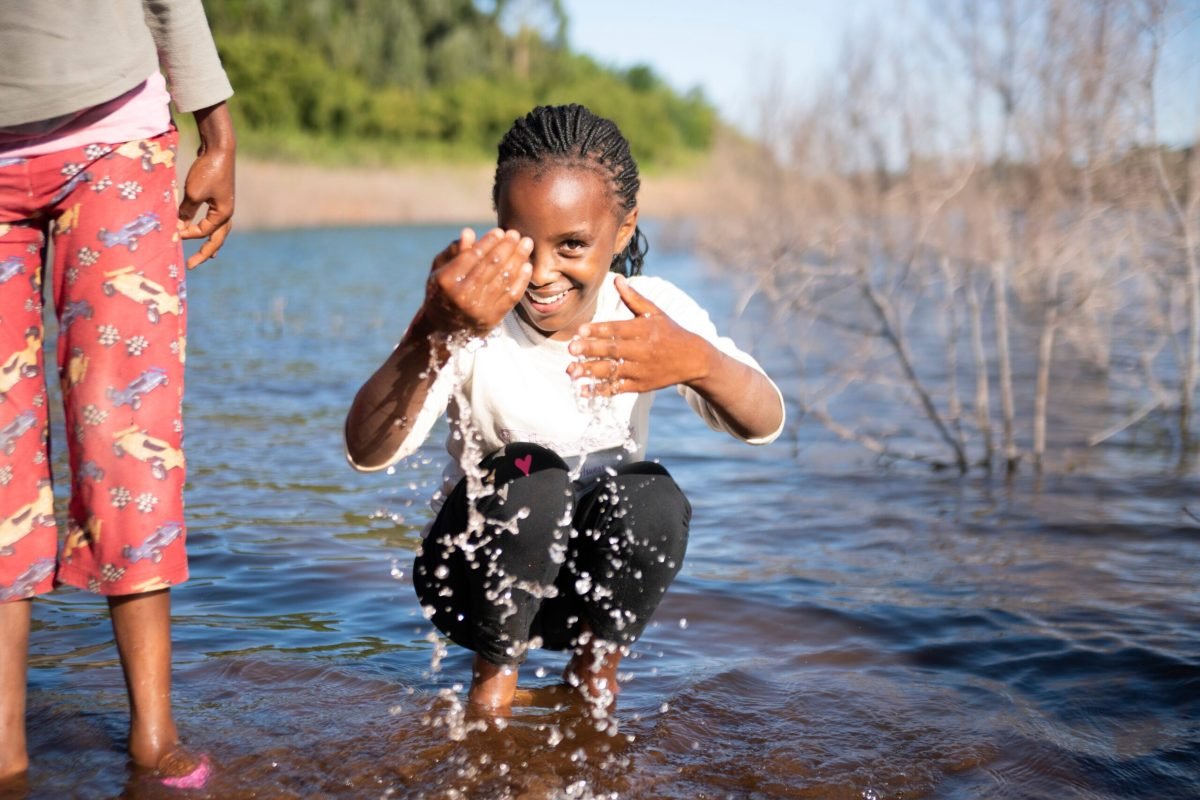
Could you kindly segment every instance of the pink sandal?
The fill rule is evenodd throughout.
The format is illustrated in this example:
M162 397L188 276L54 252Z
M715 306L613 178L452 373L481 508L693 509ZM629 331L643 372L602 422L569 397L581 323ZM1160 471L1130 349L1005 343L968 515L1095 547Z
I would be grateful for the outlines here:
M212 768L207 755L202 755L199 764L188 774L180 776L166 777L159 779L164 786L177 789L201 789L206 785L212 773Z

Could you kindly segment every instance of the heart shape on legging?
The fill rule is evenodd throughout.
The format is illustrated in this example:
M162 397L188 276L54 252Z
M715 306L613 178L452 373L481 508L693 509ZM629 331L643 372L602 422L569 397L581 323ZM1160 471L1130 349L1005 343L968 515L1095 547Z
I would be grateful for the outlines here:
M532 464L532 455L527 454L527 455L521 458L514 459L515 464L527 477L530 473Z

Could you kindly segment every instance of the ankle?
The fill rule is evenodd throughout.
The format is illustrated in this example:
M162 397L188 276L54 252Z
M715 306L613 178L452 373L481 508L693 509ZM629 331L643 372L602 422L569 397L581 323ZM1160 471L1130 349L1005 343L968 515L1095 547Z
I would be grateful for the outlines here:
M12 720L1 728L3 735L0 739L0 782L4 782L26 772L29 766L24 724L24 717L17 720Z
M140 767L157 768L164 757L179 749L179 738L173 720L168 720L151 725L135 720L131 723L129 739L129 754L132 761Z
M514 665L499 665L493 664L476 655L473 665L473 679L468 694L468 704L488 710L505 710L511 708L517 687L518 667Z
M591 701L598 701L608 705L614 703L620 691L617 674L622 655L620 648L612 644L594 639L582 643L568 663L563 674L563 681L573 687Z

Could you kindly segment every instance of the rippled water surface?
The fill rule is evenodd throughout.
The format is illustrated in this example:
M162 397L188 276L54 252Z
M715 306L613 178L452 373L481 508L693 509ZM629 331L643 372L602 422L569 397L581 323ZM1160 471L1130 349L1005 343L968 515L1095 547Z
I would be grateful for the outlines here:
M630 660L615 723L601 730L578 708L519 708L507 726L462 734L461 715L470 654L452 646L441 662L410 585L410 563L440 469L442 433L392 475L357 475L343 461L340 427L352 394L398 338L419 297L430 257L455 235L447 228L236 234L214 264L192 274L187 417L191 582L174 591L177 714L189 743L210 753L220 770L203 796L222 798L648 798L1194 798L1200 796L1200 539L1196 477L1127 446L1091 454L1064 477L960 480L911 468L885 469L803 421L770 448L750 448L710 433L671 391L656 401L650 454L669 466L696 509L687 564ZM102 602L87 594L63 590L36 603L29 704L32 798L156 796L125 770L123 685ZM788 385L793 367L751 319L729 320L730 287L687 253L659 246L647 267L690 290ZM538 652L521 673L524 685L553 685L563 657Z

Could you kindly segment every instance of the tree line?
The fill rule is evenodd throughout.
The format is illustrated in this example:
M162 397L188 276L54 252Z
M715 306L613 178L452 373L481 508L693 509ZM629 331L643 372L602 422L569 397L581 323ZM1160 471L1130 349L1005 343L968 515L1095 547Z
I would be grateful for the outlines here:
M351 153L434 154L465 158L491 157L499 139L515 119L541 103L579 102L616 121L633 144L636 158L647 165L668 164L708 150L718 122L714 108L699 91L677 93L644 64L626 69L607 67L566 47L567 19L558 0L516 3L497 0L486 7L470 0L302 0L206 0L205 5L222 60L237 93L233 106L240 132L253 150L284 150L304 142L310 154L330 156L349 143Z

